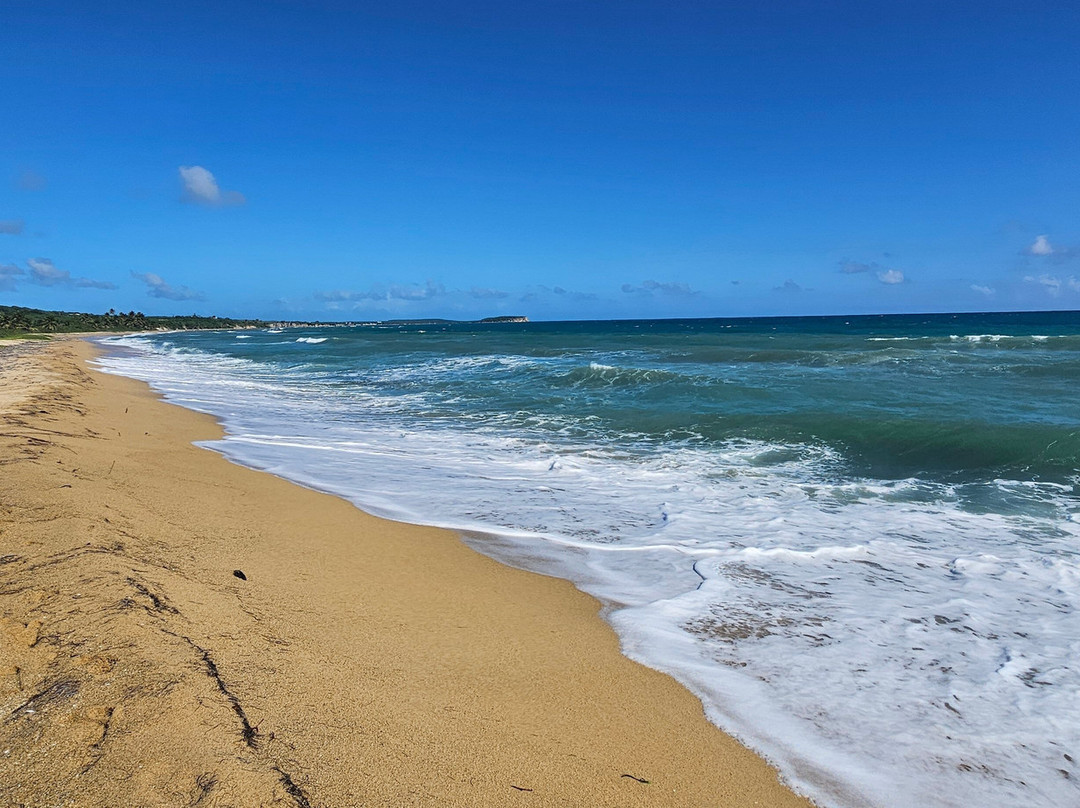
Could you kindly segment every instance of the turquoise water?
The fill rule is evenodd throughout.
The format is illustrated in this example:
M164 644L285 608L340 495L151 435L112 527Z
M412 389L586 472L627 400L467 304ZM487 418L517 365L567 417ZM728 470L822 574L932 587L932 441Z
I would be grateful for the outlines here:
M271 331L174 333L113 339L105 369L147 380L172 400L221 417L229 434L211 446L230 458L348 498L373 513L459 529L480 550L512 563L562 575L602 598L628 655L676 676L701 697L712 720L772 758L792 783L826 805L1072 805L1080 803L1080 712L1074 695L1080 687L1080 556L1080 405L1080 312L859 317L466 325L363 326Z

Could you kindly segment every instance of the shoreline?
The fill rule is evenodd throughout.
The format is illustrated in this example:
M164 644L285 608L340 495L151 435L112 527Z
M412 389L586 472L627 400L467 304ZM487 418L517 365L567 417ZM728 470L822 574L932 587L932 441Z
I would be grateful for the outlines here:
M214 418L164 402L141 382L86 368L94 346L67 339L35 346L16 363L25 377L27 363L42 375L34 393L4 413L0 590L0 699L7 716L1 728L0 795L13 803L137 804L452 805L811 805L780 784L773 768L708 722L699 701L673 679L622 657L614 631L599 617L600 603L565 581L507 567L475 551L451 531L382 520L339 499L233 463L191 443L221 436Z

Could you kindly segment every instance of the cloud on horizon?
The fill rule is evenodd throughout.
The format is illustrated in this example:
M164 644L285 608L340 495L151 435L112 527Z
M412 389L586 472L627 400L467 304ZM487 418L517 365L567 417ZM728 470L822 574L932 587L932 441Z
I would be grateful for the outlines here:
M243 205L246 201L244 195L236 191L223 191L214 176L207 168L197 166L180 166L178 170L183 190L182 199L186 202L214 207L232 206Z
M787 279L782 286L773 287L773 292L792 293L799 293L805 291L803 287L791 279Z
M479 300L491 300L504 299L510 296L508 292L496 289L473 287L469 291L469 295L473 298Z
M651 296L655 293L669 296L684 297L692 297L700 294L700 292L692 290L688 284L680 282L659 282L648 278L639 285L627 283L622 284L621 291L628 294L647 294Z
M444 285L428 280L425 285L411 284L406 285L394 284L387 286L377 285L366 291L335 290L324 292L315 292L312 297L321 302L332 303L374 301L407 301L412 302L428 300L447 295Z
M205 296L201 293L184 286L172 286L155 273L139 273L131 272L131 276L141 281L147 286L147 295L156 298L178 301L192 300L197 301L205 300Z
M979 293L988 297L993 295L997 292L994 288L987 286L975 284L971 284L970 288L974 291Z
M872 270L876 270L880 267L876 262L864 263L846 259L840 262L840 272L844 274L859 274L869 272Z
M552 294L563 300L571 300L579 302L595 301L599 299L595 293L590 293L568 290L560 286L550 287L541 284L528 288L526 292L518 298L518 302L524 303L539 302L546 300L552 300Z
M1045 273L1038 276L1025 276L1024 281L1030 283L1034 283L1041 286L1053 297L1058 297L1064 289L1075 292L1080 292L1080 280L1072 276L1065 278L1061 278Z
M906 282L903 270L887 268L875 262L861 262L845 259L839 262L839 273L849 275L873 273L881 284L894 285Z
M33 258L26 261L29 271L29 282L40 286L49 287L90 288L94 289L111 290L119 288L114 284L107 281L102 281L85 278L73 278L68 270L59 269L49 258Z
M111 282L95 280L84 278L79 278L74 280L74 286L78 288L91 288L105 290L114 290L119 288L117 285Z
M11 220L0 220L0 234L16 235L20 235L24 232L25 222L21 219L15 219Z

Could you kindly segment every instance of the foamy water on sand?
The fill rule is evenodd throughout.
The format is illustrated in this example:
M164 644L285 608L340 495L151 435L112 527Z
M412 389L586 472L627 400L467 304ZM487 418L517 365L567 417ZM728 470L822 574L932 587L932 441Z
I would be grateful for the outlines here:
M776 762L791 783L825 805L1080 805L1080 665L1080 501L1076 494L1080 451L1080 317L1069 315L966 315L947 317L342 328L272 332L170 334L110 339L104 369L148 381L172 401L221 417L228 435L209 446L235 460L344 497L377 514L464 530L471 545L504 561L565 576L602 599L627 655L674 675L701 697L712 720Z

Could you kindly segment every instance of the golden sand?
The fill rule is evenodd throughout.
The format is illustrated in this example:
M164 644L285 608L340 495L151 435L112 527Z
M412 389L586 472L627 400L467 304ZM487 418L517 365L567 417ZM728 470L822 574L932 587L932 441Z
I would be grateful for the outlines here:
M0 347L0 805L152 806L804 806L767 764L706 721L699 701L673 680L622 657L615 634L598 616L599 604L563 581L504 567L468 548L451 532L375 519L342 501L233 464L191 443L221 435L213 419L162 402L141 383L90 371L91 344L71 340Z

